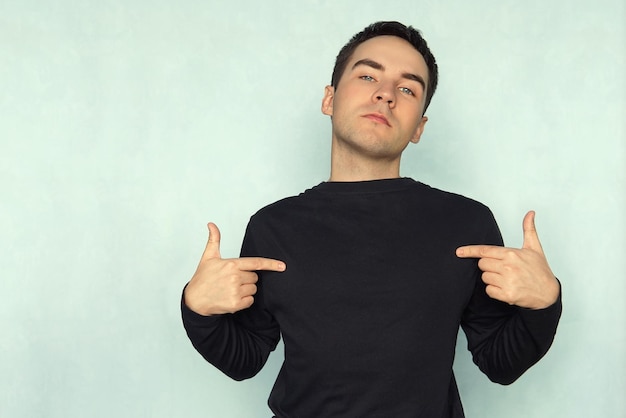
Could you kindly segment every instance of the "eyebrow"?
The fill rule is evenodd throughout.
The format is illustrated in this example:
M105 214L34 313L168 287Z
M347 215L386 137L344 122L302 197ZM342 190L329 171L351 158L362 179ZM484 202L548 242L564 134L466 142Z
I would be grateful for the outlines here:
M377 70L384 71L385 67L381 64L371 59L366 58L358 61L352 66L352 70L359 66L367 66ZM404 72L406 73L402 73L402 78L414 81L418 83L422 86L423 91L427 90L426 89L426 85L425 81L421 76L414 74Z

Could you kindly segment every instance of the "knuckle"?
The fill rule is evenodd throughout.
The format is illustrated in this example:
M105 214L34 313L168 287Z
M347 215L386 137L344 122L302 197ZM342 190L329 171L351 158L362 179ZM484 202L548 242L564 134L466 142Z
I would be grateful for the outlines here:
M518 259L519 257L518 251L514 249L507 249L505 252L505 257L509 258L510 259Z
M224 262L224 268L228 270L235 270L237 269L237 265L235 261L233 260L228 260Z
M495 292L495 287L488 285L485 290L488 296L492 298L497 299L498 297L496 290Z
M254 297L252 296L250 296L246 298L241 300L241 305L240 303L241 309L239 310L249 308L254 302Z
M239 297L235 297L235 296L231 298L228 304L229 309L231 313L235 312L241 309L239 307L241 303L241 298Z
M232 274L228 276L228 283L233 286L237 286L238 285L240 281L239 276L238 274Z

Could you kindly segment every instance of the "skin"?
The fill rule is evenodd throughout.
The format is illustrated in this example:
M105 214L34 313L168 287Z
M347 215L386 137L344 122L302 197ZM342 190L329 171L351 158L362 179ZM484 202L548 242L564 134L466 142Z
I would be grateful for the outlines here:
M206 316L236 312L247 308L253 304L257 289L256 285L258 278L256 271L263 270L282 272L286 269L286 265L281 261L267 258L257 257L222 259L220 252L220 231L214 223L208 223L209 235L207 244L196 271L184 292L185 303L192 311Z
M560 285L549 266L541 245L535 226L535 211L529 211L525 216L523 222L523 244L521 249L483 245L474 245L459 247L456 251L457 256L461 258L479 258L478 266L483 271L482 280L487 285L486 292L491 298L522 307L532 309L541 309L549 307L557 301L560 293Z
M425 88L428 78L428 69L422 55L403 39L391 36L379 36L364 42L356 48L335 88L327 85L322 102L321 111L332 118L331 181L357 181L399 177L401 155L408 143L418 143L428 118L423 115L425 100Z
M357 46L336 87L326 86L320 109L332 119L331 172L330 181L361 181L399 177L401 155L409 143L418 143L428 119L423 115L428 74L428 70L422 55L403 39L391 36L378 36ZM560 286L549 266L538 237L534 223L535 213L531 211L525 217L523 223L524 242L521 249L481 245L470 245L457 248L456 255L461 258L477 258L489 297L511 304L532 309L543 309L555 303L560 293ZM220 231L214 223L208 223L209 235L207 244L196 271L184 292L185 303L192 310L202 315L233 313L253 305L259 270L285 271L286 265L282 261L260 257L223 259L220 253Z

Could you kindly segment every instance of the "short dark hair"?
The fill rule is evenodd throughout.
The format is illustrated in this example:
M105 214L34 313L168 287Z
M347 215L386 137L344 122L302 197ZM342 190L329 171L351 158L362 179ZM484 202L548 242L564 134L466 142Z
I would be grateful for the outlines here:
M348 62L352 56L356 48L362 43L375 37L389 35L401 38L409 42L423 57L426 63L428 70L428 81L426 91L426 97L424 111L425 112L433 96L437 86L438 78L438 69L435 58L428 47L427 43L419 31L410 26L406 26L400 22L392 21L379 21L368 26L362 31L353 36L350 40L340 51L336 59L332 75L331 84L336 90L339 81L345 70Z

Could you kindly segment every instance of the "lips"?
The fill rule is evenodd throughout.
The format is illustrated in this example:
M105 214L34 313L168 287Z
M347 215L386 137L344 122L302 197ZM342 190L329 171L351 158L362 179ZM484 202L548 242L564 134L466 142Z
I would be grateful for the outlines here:
M391 126L389 122L385 116L381 114L377 113L370 113L362 116L377 123L383 124L390 127Z

